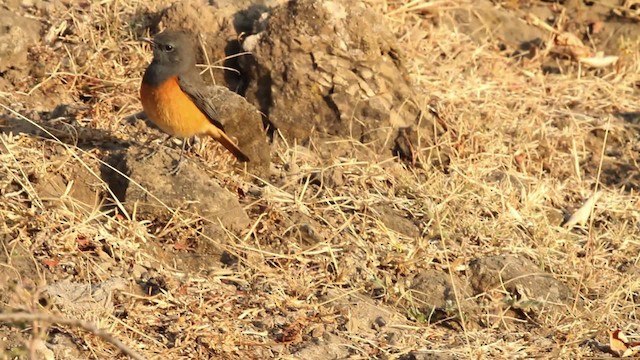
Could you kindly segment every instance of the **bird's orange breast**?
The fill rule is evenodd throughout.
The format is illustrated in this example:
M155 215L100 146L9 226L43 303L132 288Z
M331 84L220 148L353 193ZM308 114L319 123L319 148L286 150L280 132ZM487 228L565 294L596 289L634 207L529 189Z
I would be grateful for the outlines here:
M152 86L143 82L140 89L140 95L143 108L149 119L161 129L170 135L181 137L188 137L201 134L211 125L208 119L194 103L188 95L183 92L179 85L177 76L173 76L158 86Z

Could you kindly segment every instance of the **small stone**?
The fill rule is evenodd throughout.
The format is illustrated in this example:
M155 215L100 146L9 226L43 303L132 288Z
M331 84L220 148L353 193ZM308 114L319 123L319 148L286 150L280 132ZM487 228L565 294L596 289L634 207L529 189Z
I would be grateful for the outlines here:
M317 324L319 325L314 326L310 333L313 338L321 338L323 335L325 331L324 330L324 326L321 324Z
M386 321L382 316L378 316L374 321L372 325L372 328L376 330L378 330L385 326L386 326L387 322Z
M220 258L220 260L224 265L228 266L232 266L238 263L239 260L238 257L232 254L225 250L222 254Z
M131 276L135 279L139 279L141 278L143 274L147 272L147 269L144 267L138 264L134 264L130 270L131 274Z

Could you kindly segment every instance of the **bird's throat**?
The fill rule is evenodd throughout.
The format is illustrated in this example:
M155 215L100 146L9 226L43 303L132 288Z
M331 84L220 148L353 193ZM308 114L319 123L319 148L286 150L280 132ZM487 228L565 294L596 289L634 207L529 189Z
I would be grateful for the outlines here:
M149 85L154 86L158 86L162 84L170 78L177 75L174 68L158 63L154 61L149 65L144 74L143 79L143 83Z

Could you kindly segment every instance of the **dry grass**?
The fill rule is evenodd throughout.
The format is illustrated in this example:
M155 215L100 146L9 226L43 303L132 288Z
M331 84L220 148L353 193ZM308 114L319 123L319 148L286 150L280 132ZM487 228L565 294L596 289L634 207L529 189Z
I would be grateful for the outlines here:
M216 241L199 232L203 219L175 218L162 225L128 214L116 216L78 204L70 195L53 202L37 190L38 179L83 163L93 170L104 152L98 147L61 146L59 142L27 134L0 134L0 213L4 258L0 278L9 288L0 298L4 311L55 312L39 301L43 288L67 277L78 283L100 283L112 277L130 278L135 264L155 270L143 276L162 282L161 290L150 296L134 290L122 292L111 302L109 315L59 314L91 321L148 358L283 358L302 341L311 341L317 329L341 336L355 358L395 358L421 348L458 357L513 358L545 357L572 358L603 355L590 345L590 338L606 343L605 329L616 326L639 335L640 200L637 183L624 183L639 171L640 129L613 114L640 111L640 45L629 38L621 67L594 72L560 61L561 74L544 74L538 62L510 58L490 41L480 45L448 25L434 26L428 18L436 4L444 21L453 9L466 8L467 2L408 2L404 8L386 1L371 1L388 19L408 60L406 64L416 84L452 131L437 141L454 149L448 170L408 168L392 159L364 160L341 158L322 163L312 151L281 143L274 150L276 165L295 165L280 186L265 185L259 198L244 205L254 224L243 234L228 233L225 248L241 260L231 269L187 251L171 251L171 243ZM90 138L96 142L148 140L146 132L121 119L140 110L136 89L150 54L136 39L148 24L144 15L164 7L161 1L106 2L78 7L51 20L53 28L73 30L54 35L64 40L41 45L31 56L45 67L45 81L26 82L0 98L8 107L33 119L38 111L60 103L77 104L70 113L47 123L69 137ZM409 314L407 278L421 270L433 268L464 276L458 268L474 259L497 254L523 254L571 288L576 303L563 314L536 321L492 319L493 327L477 327L458 313L460 329L401 320ZM37 322L18 328L0 325L2 335L29 340L27 350L54 329L70 337L86 357L111 358L119 352L100 338L73 328ZM348 296L375 297L381 309L395 313L391 327L405 330L393 342L375 338L343 310ZM576 210L597 189L603 192L585 229L571 230L560 227L563 213ZM420 237L411 237L390 229L379 217L379 207L394 209L419 225ZM197 154L214 165L208 170L222 182L247 185L209 149ZM342 174L343 183L333 187L310 184L309 173ZM80 251L78 238L100 245L91 251ZM22 355L21 344L4 344L13 348L5 358ZM208 271L188 266L210 263ZM95 187L106 188L96 173ZM61 160L48 161L52 152Z

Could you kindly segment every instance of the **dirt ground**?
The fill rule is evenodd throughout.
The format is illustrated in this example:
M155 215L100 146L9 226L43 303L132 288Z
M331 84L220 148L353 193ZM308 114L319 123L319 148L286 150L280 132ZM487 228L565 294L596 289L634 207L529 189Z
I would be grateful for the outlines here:
M0 359L186 359L313 359L613 358L623 352L610 347L610 329L621 329L633 343L640 337L640 3L627 0L508 1L276 0L250 1L8 1L0 4L0 287ZM138 40L167 28L185 29L199 34L201 71L206 82L226 87L246 98L217 102L227 130L242 146L251 147L252 162L245 168L213 140L191 140L187 160L179 176L168 174L179 155L180 141L170 141L144 117L138 95L141 76L152 56L148 45ZM597 67L592 61L617 60Z

